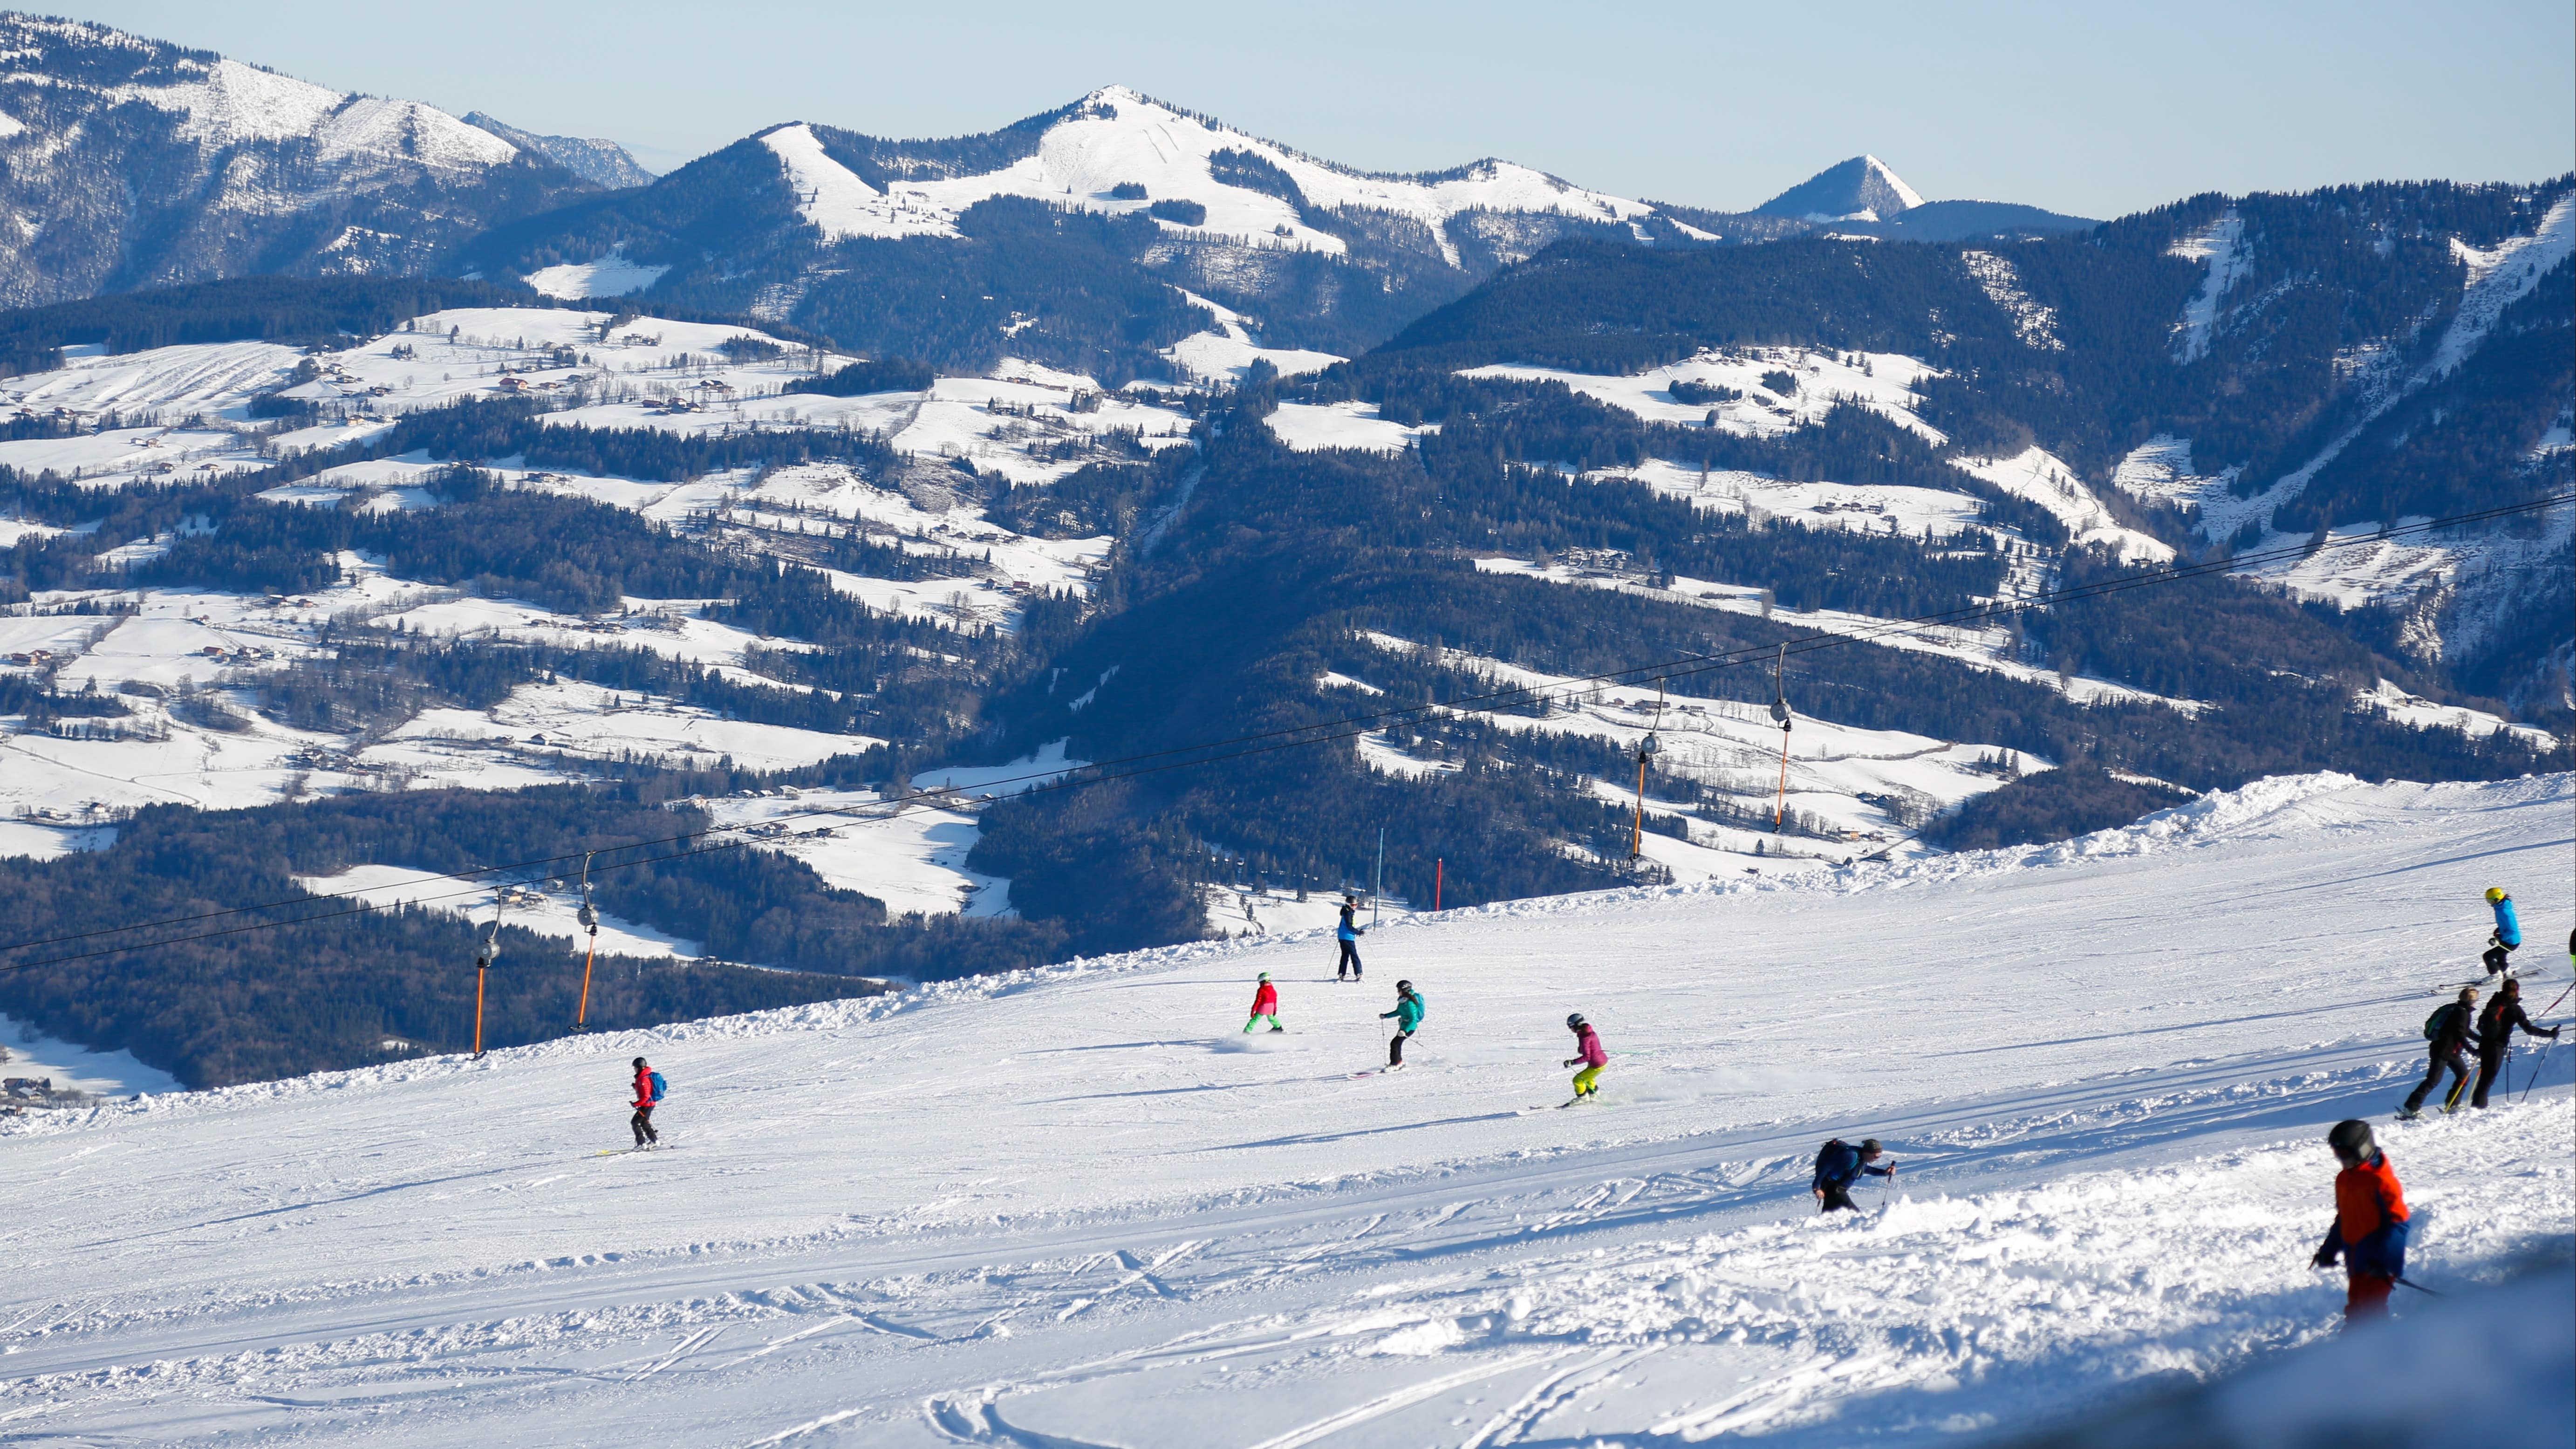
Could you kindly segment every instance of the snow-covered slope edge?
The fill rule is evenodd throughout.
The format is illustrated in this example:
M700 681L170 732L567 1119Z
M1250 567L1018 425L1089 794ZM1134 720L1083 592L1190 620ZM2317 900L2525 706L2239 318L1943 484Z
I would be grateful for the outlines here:
M1926 1439L2031 1423L2147 1375L2212 1375L2330 1331L2339 1290L2304 1264L2329 1200L2323 1124L2387 1108L2417 1071L2426 988L2475 947L2485 883L2513 887L2536 942L2567 921L2570 776L2442 787L2316 777L2267 781L2073 843L1743 888L1624 892L1419 918L1367 938L1377 986L1332 986L1321 940L1181 947L854 1003L681 1025L0 1123L0 1161L34 1245L0 1293L14 1433L315 1443L394 1424L407 1444L560 1442L614 1418L625 1441L1419 1445L1761 1432L1787 1445ZM2564 1049L2525 1104L2386 1133L2420 1220L2410 1275L2462 1290L2575 1221ZM1886 1139L1903 1175L1848 1221L1809 1216L1805 1164L1829 1132ZM665 1155L591 1157L623 1136L625 1062L640 1051L670 1076ZM1567 1009L1599 1022L1613 1054L1605 1106L1560 1113ZM1432 1007L1405 1074L1367 1077L1391 974L1413 979ZM1289 1034L1238 1031L1256 969L1281 983Z

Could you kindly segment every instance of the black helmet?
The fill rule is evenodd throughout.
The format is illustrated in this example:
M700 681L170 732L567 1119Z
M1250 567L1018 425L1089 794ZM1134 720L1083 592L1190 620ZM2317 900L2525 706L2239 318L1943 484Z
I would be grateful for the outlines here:
M1396 989L1401 993L1409 993L1413 990L1412 983L1408 980L1399 980L1396 984Z
M1568 1015L1566 1021L1567 1027L1578 1029L1586 1024L1585 1018L1579 1013Z
M647 1062L644 1057L640 1056L633 1060L633 1067L637 1070L644 1070L647 1066Z
M2375 1150L2371 1130L2367 1122L2359 1119L2346 1119L2331 1129L2327 1140L2330 1147L2340 1159L2353 1163L2366 1161Z

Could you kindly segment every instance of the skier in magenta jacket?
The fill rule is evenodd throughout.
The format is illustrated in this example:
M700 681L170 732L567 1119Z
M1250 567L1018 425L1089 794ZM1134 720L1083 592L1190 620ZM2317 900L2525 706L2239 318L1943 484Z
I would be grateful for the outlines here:
M1576 1101L1583 1100L1597 1093L1597 1078L1607 1063L1606 1051L1595 1030L1580 1013L1569 1015L1566 1024L1577 1035L1578 1055L1564 1061L1565 1066L1583 1065L1573 1080Z

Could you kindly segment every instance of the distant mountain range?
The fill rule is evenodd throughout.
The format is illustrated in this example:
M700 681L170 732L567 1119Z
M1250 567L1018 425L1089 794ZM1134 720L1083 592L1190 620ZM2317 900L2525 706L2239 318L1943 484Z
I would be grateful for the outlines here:
M494 224L555 206L606 184L629 184L642 173L615 146L471 125L425 104L343 93L235 61L85 22L0 13L0 304L24 306L182 282L255 274L354 275L437 272L459 245Z

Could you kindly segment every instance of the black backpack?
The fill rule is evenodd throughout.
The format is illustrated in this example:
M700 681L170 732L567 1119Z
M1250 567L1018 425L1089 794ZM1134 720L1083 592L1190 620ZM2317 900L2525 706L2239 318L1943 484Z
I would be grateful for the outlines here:
M1839 1137L1830 1140L1819 1149L1811 1174L1811 1181L1822 1182L1825 1171L1828 1155L1840 1148L1847 1149L1847 1145Z

